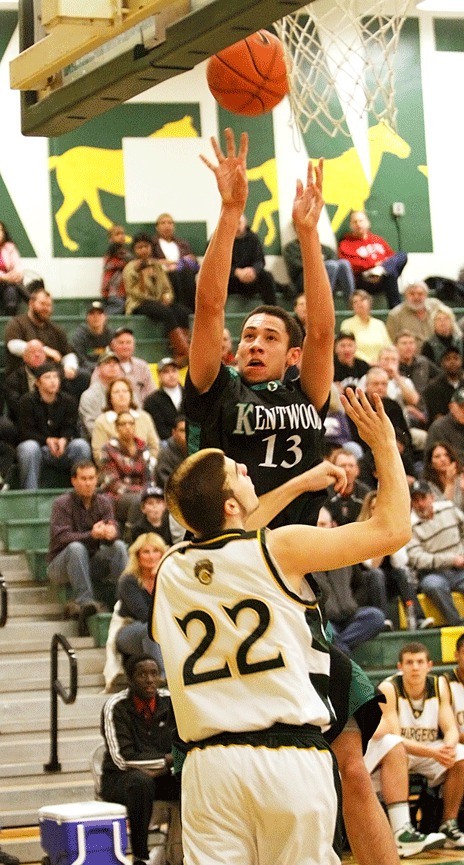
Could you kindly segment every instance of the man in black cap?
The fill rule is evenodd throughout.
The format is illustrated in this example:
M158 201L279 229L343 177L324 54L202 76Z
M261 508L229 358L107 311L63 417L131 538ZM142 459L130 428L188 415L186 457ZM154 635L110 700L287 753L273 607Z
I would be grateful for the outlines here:
M172 357L165 357L158 362L157 367L159 382L159 389L148 396L144 403L144 408L152 417L159 436L162 441L167 441L175 424L177 414L182 411L183 401L183 388L180 383L179 370L177 365Z
M461 464L464 465L464 384L454 390L451 395L448 407L448 413L441 417L439 417L431 424L427 435L425 451L429 452L437 443L442 442L451 446L454 450Z
M155 386L148 363L144 360L135 356L135 342L133 331L126 326L122 326L114 332L110 345L111 350L116 354L119 360L124 376L129 379L133 387L135 397L140 407L143 406L145 398L155 390Z
M412 538L407 546L409 564L418 577L420 590L428 596L443 616L446 626L464 625L464 620L460 615L453 601L452 592L464 593L464 514L449 500L435 501L430 485L425 480L415 480L410 488L412 507ZM464 404L464 388L462 396Z
M167 545L171 546L173 542L169 524L169 512L167 511L163 489L158 486L151 485L146 487L142 493L140 502L141 518L131 529L131 537L130 542L133 543L141 534L153 532L161 536Z
M78 358L80 369L92 374L100 356L104 353L112 338L112 332L107 323L108 319L103 303L99 301L93 301L89 306L86 313L86 322L78 326L71 339L71 343Z
M53 465L56 469L67 471L75 461L91 458L90 444L77 436L77 404L75 399L60 390L60 377L55 364L51 362L47 362L35 369L36 381L34 391L23 395L19 402L19 433L21 441L17 449L21 487L27 489L38 489L42 463Z
M442 371L427 385L423 392L423 398L426 408L429 426L438 418L445 415L448 410L448 405L455 389L464 384L463 359L459 349L454 346L450 346L444 350L440 362L440 367Z

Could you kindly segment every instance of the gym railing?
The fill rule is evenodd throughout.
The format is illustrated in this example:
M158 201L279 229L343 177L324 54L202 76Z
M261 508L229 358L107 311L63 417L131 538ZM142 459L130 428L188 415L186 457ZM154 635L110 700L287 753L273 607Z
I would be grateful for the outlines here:
M8 616L8 596L7 587L3 576L0 572L0 629L6 625Z
M50 708L51 712L50 731L51 744L50 751L50 761L44 765L44 771L49 773L60 772L62 767L58 759L58 695L67 706L74 703L77 695L78 679L77 659L74 651L66 637L60 634L54 634L51 643L51 673L50 696ZM60 645L65 652L69 660L69 689L65 688L58 678L58 653Z

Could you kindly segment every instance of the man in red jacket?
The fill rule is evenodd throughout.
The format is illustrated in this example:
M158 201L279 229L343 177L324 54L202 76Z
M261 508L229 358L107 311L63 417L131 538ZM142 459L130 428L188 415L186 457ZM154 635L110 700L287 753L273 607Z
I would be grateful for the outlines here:
M395 253L388 243L381 237L372 233L369 219L364 211L352 211L350 218L350 233L343 238L339 245L339 257L348 260L351 264L357 285L373 293L377 291L385 293L390 309L401 303L398 287L398 279L407 262L407 254L403 252Z

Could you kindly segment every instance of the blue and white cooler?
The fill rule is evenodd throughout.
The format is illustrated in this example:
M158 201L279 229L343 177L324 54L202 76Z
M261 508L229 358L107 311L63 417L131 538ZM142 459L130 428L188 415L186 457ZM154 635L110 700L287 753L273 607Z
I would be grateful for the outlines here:
M41 807L38 813L39 817L41 844L47 856L51 865L85 865L131 865L131 861L125 855L127 847L126 808L118 804L99 801L90 801L81 803L73 803Z

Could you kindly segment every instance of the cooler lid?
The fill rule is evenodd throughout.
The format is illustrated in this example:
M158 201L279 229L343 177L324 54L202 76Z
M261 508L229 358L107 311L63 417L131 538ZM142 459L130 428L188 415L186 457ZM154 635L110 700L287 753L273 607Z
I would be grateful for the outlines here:
M86 819L119 819L127 815L125 806L119 804L100 801L86 801L88 802L62 804L41 807L38 812L39 820L50 819L58 822L75 821Z

